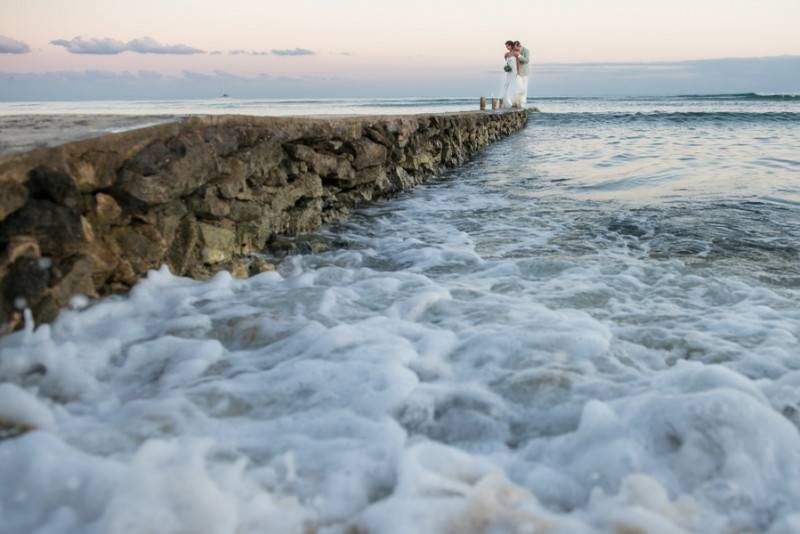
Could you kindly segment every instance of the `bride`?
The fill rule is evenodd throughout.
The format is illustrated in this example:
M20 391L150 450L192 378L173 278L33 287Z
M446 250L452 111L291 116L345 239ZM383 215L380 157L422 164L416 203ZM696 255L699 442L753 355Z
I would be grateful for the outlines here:
M519 74L519 60L517 56L513 51L513 41L510 48L506 42L508 51L505 55L506 62L504 69L506 73L506 77L503 92L503 108L522 108L522 100L524 93L522 79Z

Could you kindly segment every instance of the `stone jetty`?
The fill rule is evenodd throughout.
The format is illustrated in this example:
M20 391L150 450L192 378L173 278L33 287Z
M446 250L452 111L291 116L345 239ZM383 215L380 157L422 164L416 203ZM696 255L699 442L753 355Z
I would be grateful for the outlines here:
M126 291L150 270L166 264L174 274L202 278L224 269L243 277L266 268L252 254L264 250L275 237L315 231L322 224L343 219L354 207L410 188L446 168L457 166L487 145L525 127L528 111L506 112L470 112L442 114L332 118L293 118L230 116L196 117L13 155L0 161L0 332L10 332L22 325L23 309L30 308L36 321L50 321L77 294L93 298Z

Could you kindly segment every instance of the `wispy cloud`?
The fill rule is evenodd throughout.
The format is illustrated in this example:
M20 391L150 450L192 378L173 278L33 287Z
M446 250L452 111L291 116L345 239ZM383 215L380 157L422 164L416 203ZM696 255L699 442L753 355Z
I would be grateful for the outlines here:
M50 44L63 47L69 52L75 54L110 55L116 55L128 51L143 54L158 54L181 55L201 54L206 53L199 49L182 44L168 45L162 44L150 37L144 37L132 40L126 43L122 41L110 38L84 38L79 36L69 40L61 39L50 41Z
M260 56L265 56L270 55L270 51L259 51L249 50L238 49L234 50L230 50L228 55L239 55Z
M30 52L30 47L26 43L1 35L0 36L0 54L24 54Z
M302 56L315 55L315 52L311 50L300 48L296 48L292 49L275 49L271 50L272 54L279 56Z

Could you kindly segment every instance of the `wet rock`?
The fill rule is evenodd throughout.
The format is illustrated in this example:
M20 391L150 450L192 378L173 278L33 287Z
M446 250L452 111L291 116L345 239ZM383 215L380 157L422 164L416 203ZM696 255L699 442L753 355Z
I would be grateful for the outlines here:
M253 257L249 265L249 269L250 277L264 272L268 272L275 271L276 269L275 265L261 258Z
M4 297L14 308L19 309L32 306L39 302L49 287L51 274L46 264L34 257L24 256L16 259L9 267L2 284Z
M204 223L199 223L198 226L200 238L203 248L202 253L203 262L207 264L218 264L230 260L233 256L236 250L236 234L231 230L225 228Z

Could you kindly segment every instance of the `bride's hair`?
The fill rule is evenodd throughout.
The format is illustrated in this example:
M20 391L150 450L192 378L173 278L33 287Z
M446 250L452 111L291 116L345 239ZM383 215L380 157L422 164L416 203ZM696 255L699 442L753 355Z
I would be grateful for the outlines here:
M507 46L514 46L514 41L509 40L505 42L506 47Z

